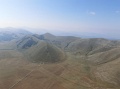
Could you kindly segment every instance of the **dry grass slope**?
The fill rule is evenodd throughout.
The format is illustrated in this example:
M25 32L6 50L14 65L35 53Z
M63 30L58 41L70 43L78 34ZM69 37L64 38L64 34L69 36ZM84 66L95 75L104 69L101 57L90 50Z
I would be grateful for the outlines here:
M20 40L16 42L14 41L8 42L4 42L0 43L0 89L120 89L120 42L118 41L113 41L100 38L84 39L75 37L67 36L55 36L51 34L47 33L48 34L38 35L37 34L33 35L26 36Z

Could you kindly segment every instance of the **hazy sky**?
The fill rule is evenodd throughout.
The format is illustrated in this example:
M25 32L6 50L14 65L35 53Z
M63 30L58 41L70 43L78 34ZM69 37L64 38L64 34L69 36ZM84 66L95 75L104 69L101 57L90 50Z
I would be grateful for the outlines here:
M76 32L88 32L104 34L119 35L120 35L120 0L0 0L0 28L7 27L21 27L38 28L42 28L47 29L53 31L62 31L69 32L67 31Z

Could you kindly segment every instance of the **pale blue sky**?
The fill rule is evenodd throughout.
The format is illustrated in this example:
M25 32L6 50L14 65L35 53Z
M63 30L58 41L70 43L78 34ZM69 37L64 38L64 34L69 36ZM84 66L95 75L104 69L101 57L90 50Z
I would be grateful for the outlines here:
M120 35L120 0L0 0L0 28L7 27L22 27L37 28L37 29L41 28L46 29L50 31L76 32L76 33L81 32L85 32L90 33L88 32L95 33L104 34L113 36L118 35Z

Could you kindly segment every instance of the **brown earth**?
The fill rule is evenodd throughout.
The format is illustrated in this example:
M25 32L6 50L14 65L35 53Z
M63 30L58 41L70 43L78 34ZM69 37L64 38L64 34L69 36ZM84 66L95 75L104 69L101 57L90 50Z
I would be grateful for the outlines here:
M0 44L0 89L120 89L120 69L119 71L120 65L120 42L118 41L112 41L104 39L99 38L99 39L95 38L91 39L84 39L68 36L64 37L60 36L59 37L51 35L52 34L46 34L41 36L37 35L28 36L19 41L15 42L15 41L8 43L9 42L1 43ZM19 48L19 52L17 48L17 46ZM16 46L14 45L17 44Z
M116 85L112 83L106 82L108 81L103 81L98 78L99 79L95 79L94 73L95 72L91 70L96 68L95 67L89 64L89 65L85 62L84 57L78 56L74 56L69 53L66 61L58 63L52 63L54 64L48 63L49 64L40 63L38 64L29 62L29 61L21 59L18 58L18 59L13 58L9 59L1 59L0 62L0 89L118 89L120 88L117 86L119 88L116 88Z

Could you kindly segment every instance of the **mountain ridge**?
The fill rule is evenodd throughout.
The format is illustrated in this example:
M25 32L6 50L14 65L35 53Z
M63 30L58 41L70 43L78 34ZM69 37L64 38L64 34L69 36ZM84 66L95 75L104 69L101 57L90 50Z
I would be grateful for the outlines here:
M78 84L83 86L83 89L94 89L92 88L103 89L118 89L120 88L119 83L119 77L120 69L119 71L120 63L120 41L114 40L110 40L102 38L82 38L71 36L55 36L51 34L47 33L45 34L33 34L27 35L21 38L14 41L10 41L0 42L0 48L4 48L0 50L0 58L1 68L2 68L8 65L15 68L18 63L22 60L22 62L20 65L20 69L17 75L21 76L19 75L25 72L24 71L23 68L27 68L24 70L31 70L32 66L38 66L36 67L32 68L36 71L31 72L34 76L32 80L37 81L36 77L40 77L41 80L41 73L37 71L39 70L41 71L41 67L38 67L40 66L44 67L42 71L46 73L44 70L47 70L48 75L51 79L51 74L52 72L52 76L60 78L62 77L65 79L62 83L66 84L65 80L71 84L71 80L75 84L77 84L76 89L78 88ZM6 73L9 77L9 71L5 70L8 72ZM27 64L23 67L22 65L27 62ZM69 88L74 89L75 85L73 88L69 87ZM12 71L11 73L16 73ZM49 76L49 71L51 72ZM17 79L19 78L14 78ZM31 86L33 85L28 85Z

